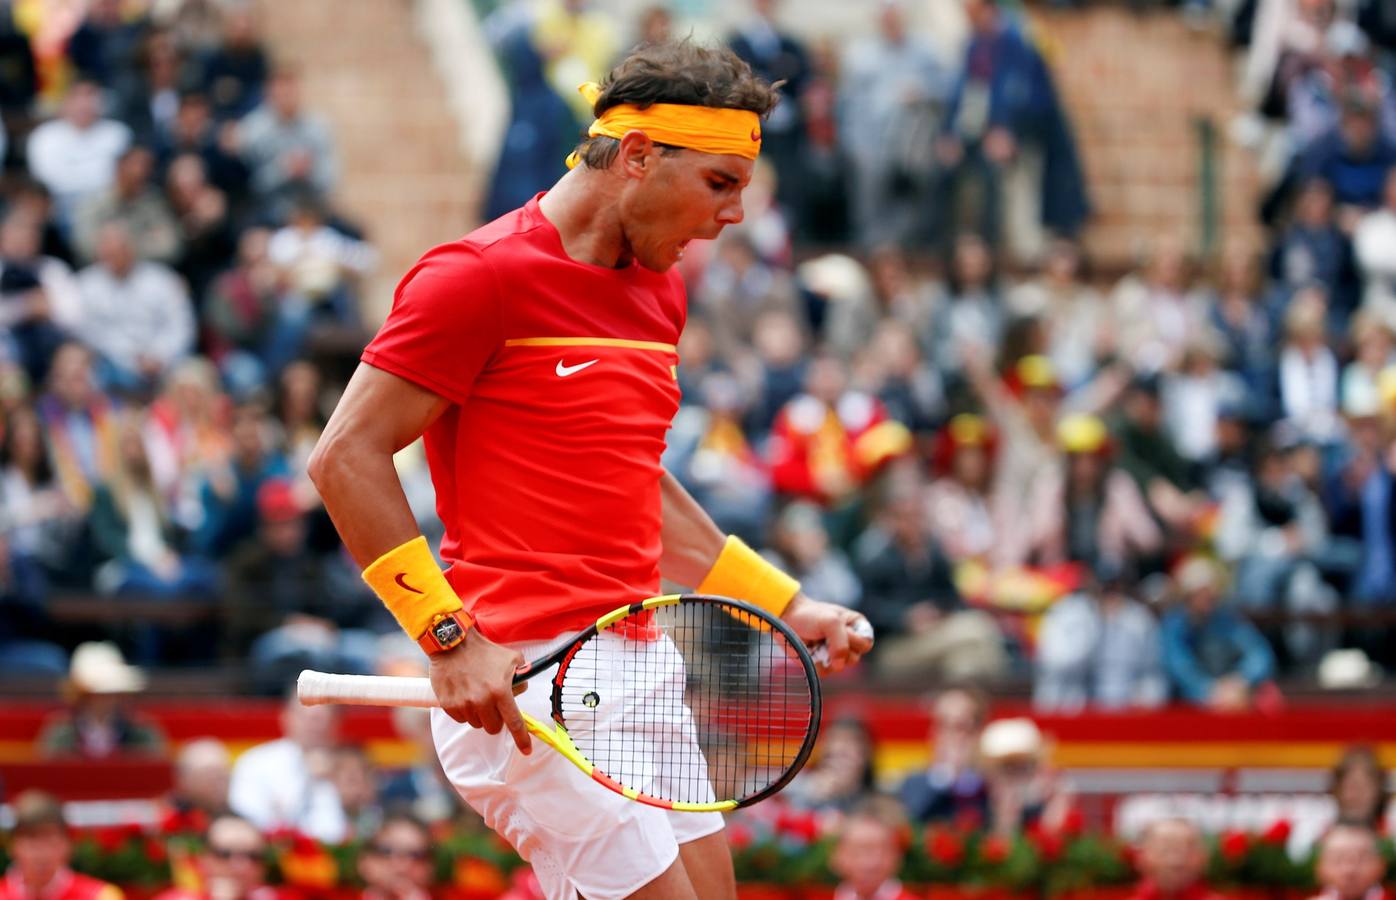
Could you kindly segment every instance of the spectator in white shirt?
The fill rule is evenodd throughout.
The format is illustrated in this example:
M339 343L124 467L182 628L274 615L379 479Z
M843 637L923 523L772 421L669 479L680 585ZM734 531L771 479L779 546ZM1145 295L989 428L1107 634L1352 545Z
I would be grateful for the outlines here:
M1326 342L1327 303L1325 289L1318 285L1312 285L1296 292L1285 315L1286 340L1280 358L1280 394L1283 416L1297 428L1303 436L1321 444L1326 444L1336 436L1339 368L1337 358Z
M284 738L252 748L239 757L233 769L229 794L229 806L264 831L293 828L324 842L338 843L347 836L348 824L337 790L329 779L333 760L331 751L337 737L338 711L332 706L301 706L292 690L283 708L281 722Z
M327 224L324 210L315 198L304 196L297 200L287 225L274 233L267 247L268 260L287 277L291 290L309 300L315 308L329 308L339 322L355 325L357 313L354 297L354 279L372 271L377 262L377 254L371 245L346 235Z
M192 350L195 334L194 309L183 282L173 270L162 264L137 258L129 228L116 221L103 226L98 235L97 262L79 272L80 319L77 325L79 337L102 357L100 369L110 388L138 392L153 385L173 364L186 357Z
M48 188L54 198L56 215L63 222L69 221L77 206L109 187L113 181L117 160L131 142L131 130L120 122L102 117L100 86L91 81L81 79L72 85L63 101L61 116L36 127L28 139L27 157L31 173Z

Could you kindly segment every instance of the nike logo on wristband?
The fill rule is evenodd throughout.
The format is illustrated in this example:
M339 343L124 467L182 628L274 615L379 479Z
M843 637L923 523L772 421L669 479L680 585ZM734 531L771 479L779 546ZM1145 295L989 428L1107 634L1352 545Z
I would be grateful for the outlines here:
M582 370L599 362L599 359L594 359L583 363L572 366L566 366L563 360L558 361L556 367L556 374L560 377L566 377Z
M419 594L423 594L424 592L410 586L405 580L405 573L399 573L394 580L398 586L408 591Z

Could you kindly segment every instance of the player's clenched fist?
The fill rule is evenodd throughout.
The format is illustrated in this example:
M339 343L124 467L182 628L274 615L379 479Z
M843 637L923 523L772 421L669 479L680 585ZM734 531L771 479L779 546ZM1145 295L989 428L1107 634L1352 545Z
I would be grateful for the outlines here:
M435 694L445 712L457 721L496 734L507 727L521 752L531 753L531 740L514 698L513 677L516 670L525 661L519 653L494 643L483 637L476 628L470 628L461 644L451 650L430 656L430 677Z

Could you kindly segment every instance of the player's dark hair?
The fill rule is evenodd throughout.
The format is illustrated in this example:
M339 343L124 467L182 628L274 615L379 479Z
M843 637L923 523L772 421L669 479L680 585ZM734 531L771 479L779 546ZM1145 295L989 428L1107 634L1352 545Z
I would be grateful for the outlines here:
M593 108L593 115L599 116L612 107L628 104L643 108L656 103L667 103L753 111L764 118L779 100L777 88L756 75L747 63L726 47L706 47L686 39L640 47L618 64L602 81L602 90ZM619 140L604 136L586 138L577 146L577 153L586 166L596 169L609 168L619 150Z

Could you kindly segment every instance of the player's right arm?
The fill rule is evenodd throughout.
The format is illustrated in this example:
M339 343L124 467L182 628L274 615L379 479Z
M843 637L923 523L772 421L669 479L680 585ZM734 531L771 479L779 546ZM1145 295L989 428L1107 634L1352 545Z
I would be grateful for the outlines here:
M448 400L408 380L367 364L358 366L309 460L309 473L349 553L360 567L364 568L420 536L393 462L394 453L419 438L450 404ZM530 739L512 694L512 675L523 658L516 652L489 641L472 626L459 646L431 655L431 682L443 709L455 719L495 734L506 726L523 753L529 751Z

